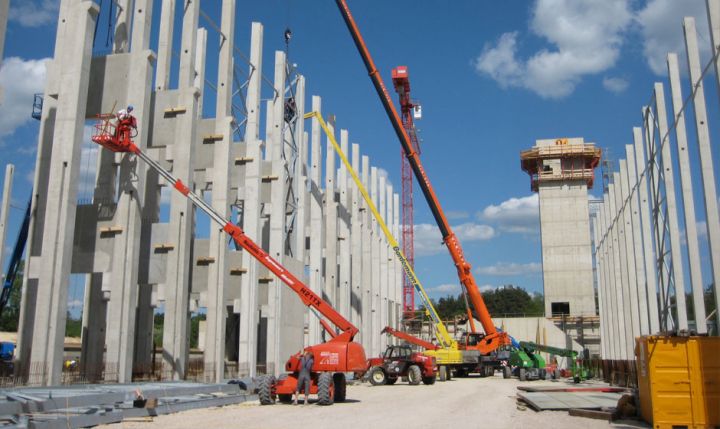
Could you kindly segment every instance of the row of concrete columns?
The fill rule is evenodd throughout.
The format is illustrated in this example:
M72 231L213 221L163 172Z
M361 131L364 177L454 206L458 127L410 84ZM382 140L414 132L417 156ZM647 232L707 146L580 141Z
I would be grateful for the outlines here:
M633 128L633 144L625 145L625 158L620 160L593 220L598 296L601 319L602 355L604 359L625 360L634 358L634 339L639 336L671 331L692 330L700 334L708 333L707 316L704 301L705 282L714 284L716 305L720 304L719 284L720 266L720 224L715 180L695 24L693 17L683 20L691 92L687 105L682 91L677 54L668 53L667 61L673 120L669 125L664 84L655 82L651 105L642 109L643 126ZM695 201L700 192L693 190L694 165L690 163L690 150L697 150L706 223L710 262L707 270L712 278L703 280L702 257L698 237L700 225L696 218ZM708 13L714 44L720 34L720 1L708 0ZM684 115L692 107L695 119L695 145L689 145ZM691 293L695 317L688 321L686 293ZM681 225L680 212L683 216L684 234ZM686 278L691 284L686 288ZM679 188L675 177L679 176ZM681 198L676 197L679 189Z
M31 384L60 384L70 274L86 274L81 370L86 379L127 382L137 375L159 370L164 378L183 379L190 375L188 321L192 314L205 313L202 378L218 382L228 375L253 376L258 372L280 374L289 355L324 338L319 322L291 290L246 253L228 245L227 236L188 202L134 156L100 152L92 204L77 204L83 130L87 118L133 103L138 123L137 145L201 196L225 217L241 225L245 233L360 328L359 338L369 355L379 354L387 340L379 332L386 324L397 327L401 309L401 269L352 181L314 119L309 133L305 132L305 79L290 66L284 52L275 52L272 82L263 76L263 25L253 23L245 86L236 81L241 59L234 44L236 2L223 0L218 39L199 26L201 1L176 10L174 0L164 0L161 5L157 54L149 50L154 2L147 0L124 1L116 24L114 54L92 58L93 27L99 11L93 1L61 0L55 56L50 63L40 130L28 255L24 276L17 369ZM339 139L396 236L399 231L399 197L343 129ZM220 40L217 80L205 75L208 40ZM215 116L203 117L204 91L216 90ZM153 344L154 315L164 312L163 344ZM173 49L175 13L182 13L180 45ZM313 96L311 110L321 112L321 97ZM178 68L177 88L171 85L170 75ZM291 97L296 111L288 113L288 102ZM154 347L163 347L156 363ZM179 61L172 56L179 47ZM208 239L198 236L205 229Z

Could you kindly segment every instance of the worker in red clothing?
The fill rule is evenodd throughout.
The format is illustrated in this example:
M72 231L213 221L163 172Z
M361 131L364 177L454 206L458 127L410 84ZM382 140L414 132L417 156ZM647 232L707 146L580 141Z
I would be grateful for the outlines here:
M128 105L126 109L120 110L117 114L117 121L115 137L118 141L123 141L130 140L131 136L130 133L132 129L137 131L137 123L136 119L132 114L134 109L132 105Z

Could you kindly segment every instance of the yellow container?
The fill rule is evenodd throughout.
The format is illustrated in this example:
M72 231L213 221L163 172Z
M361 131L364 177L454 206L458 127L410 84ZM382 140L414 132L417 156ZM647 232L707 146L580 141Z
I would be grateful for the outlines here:
M720 427L720 337L676 337L649 336L637 338L636 347L638 382L642 417L655 428L662 429L680 426L690 428L713 428Z

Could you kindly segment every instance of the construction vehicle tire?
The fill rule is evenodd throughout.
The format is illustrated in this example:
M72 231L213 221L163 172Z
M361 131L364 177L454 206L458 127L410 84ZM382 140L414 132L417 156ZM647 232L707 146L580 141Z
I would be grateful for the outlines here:
M520 368L519 371L519 380L525 382L523 381L527 381L527 373L525 368Z
M422 377L422 380L423 384L428 385L432 385L434 384L436 380L436 376L434 375L426 377Z
M321 372L318 378L318 405L332 405L334 402L334 396L335 390L334 385L333 374L328 372Z
M510 367L509 366L505 366L504 368L503 366L503 378L506 379L510 378L511 376L512 371Z
M422 373L420 368L416 365L411 365L408 369L408 381L410 385L419 385L422 380Z
M450 381L452 378L452 369L450 367L446 367L446 381Z
M385 384L388 385L393 385L398 381L398 377L387 377L385 381Z
M387 380L387 376L382 368L377 366L370 369L369 374L369 380L371 384L375 386L382 385L386 384Z
M346 394L347 384L345 376L343 373L336 373L333 375L334 387L334 398L335 402L344 402L346 398Z
M283 403L287 404L292 402L292 394L278 394L278 400L282 403Z
M447 381L448 377L448 370L446 366L442 365L439 368L439 380L440 382L444 382Z
M264 375L259 378L258 385L258 395L261 405L270 405L275 403L276 397L275 393L273 392L273 388L275 384L275 377L271 375Z

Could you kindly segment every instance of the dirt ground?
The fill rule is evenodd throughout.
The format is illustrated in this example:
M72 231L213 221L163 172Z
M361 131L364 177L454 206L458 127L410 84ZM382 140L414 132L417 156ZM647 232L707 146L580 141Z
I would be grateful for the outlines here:
M401 382L393 386L372 386L367 383L348 386L348 401L330 406L317 406L311 397L311 405L284 405L260 406L257 401L228 407L196 410L157 417L145 422L136 421L104 426L108 429L129 428L186 428L190 429L231 427L247 429L260 428L264 429L285 428L302 429L399 428L468 429L472 428L515 429L555 428L560 429L628 428L649 427L642 424L632 422L614 423L570 416L564 411L535 412L530 408L519 405L515 400L516 388L520 383L516 379L504 380L498 373L495 377L454 379L450 381L429 386L411 386ZM536 381L535 385L548 384L558 386L558 382Z

